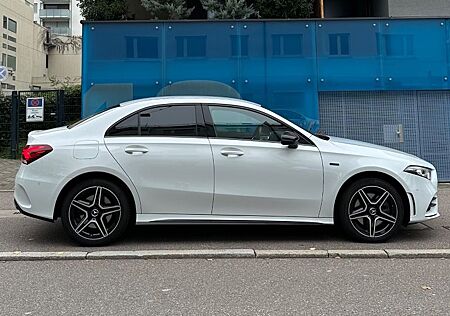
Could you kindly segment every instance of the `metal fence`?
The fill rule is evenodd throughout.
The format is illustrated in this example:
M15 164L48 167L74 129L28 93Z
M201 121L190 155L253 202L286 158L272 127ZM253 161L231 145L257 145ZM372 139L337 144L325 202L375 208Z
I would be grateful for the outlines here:
M81 104L81 96L76 93L71 93L65 94L63 90L39 90L35 91L14 91L11 96L6 97L4 96L0 97L0 158L11 158L15 159L19 156L21 148L26 145L28 133L34 130L43 130L58 127L75 121L80 118ZM44 116L42 122L27 122L26 117L26 104L27 98L35 98L40 97L44 98Z

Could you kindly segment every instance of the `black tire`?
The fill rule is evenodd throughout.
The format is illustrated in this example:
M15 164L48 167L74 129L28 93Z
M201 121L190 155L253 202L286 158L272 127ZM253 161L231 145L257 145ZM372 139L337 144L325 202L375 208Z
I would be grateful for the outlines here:
M337 214L338 226L342 228L345 234L353 240L363 242L384 242L393 236L400 228L403 222L404 214L404 207L402 199L395 187L388 182L384 180L376 178L367 178L358 180L348 186L340 197L338 204Z
M73 186L67 193L62 204L61 215L62 224L65 230L72 239L82 246L101 246L109 244L123 236L130 225L132 207L127 195L121 187L115 183L104 179L88 179L80 182Z

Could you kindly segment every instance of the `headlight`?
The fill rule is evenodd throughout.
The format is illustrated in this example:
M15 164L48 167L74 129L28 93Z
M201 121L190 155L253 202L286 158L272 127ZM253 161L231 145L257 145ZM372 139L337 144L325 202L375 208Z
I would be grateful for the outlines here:
M408 166L404 171L409 173L423 177L429 180L431 180L431 169L425 167L417 166Z

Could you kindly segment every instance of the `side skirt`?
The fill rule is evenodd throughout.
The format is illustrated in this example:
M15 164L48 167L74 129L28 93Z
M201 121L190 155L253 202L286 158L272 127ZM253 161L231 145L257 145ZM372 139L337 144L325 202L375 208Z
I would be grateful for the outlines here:
M269 224L273 225L284 224L326 224L330 225L334 224L333 218L322 218L300 217L281 217L259 216L235 216L213 215L200 215L178 214L136 214L136 225L163 224L231 224L235 225L240 224Z

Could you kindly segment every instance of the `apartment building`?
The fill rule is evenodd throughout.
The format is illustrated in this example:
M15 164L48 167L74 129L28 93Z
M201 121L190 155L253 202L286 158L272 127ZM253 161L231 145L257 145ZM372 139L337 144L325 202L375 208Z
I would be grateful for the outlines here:
M0 40L0 64L8 68L8 78L0 84L0 92L6 93L16 90L44 89L52 86L50 78L61 80L68 78L74 84L80 83L81 73L81 39L70 37L52 35L47 28L34 22L34 3L30 0L0 0L0 18L2 22L0 30L1 35Z
M81 36L81 24L80 22L82 18L76 0L34 0L34 20L38 23L49 29L52 34L70 36Z

